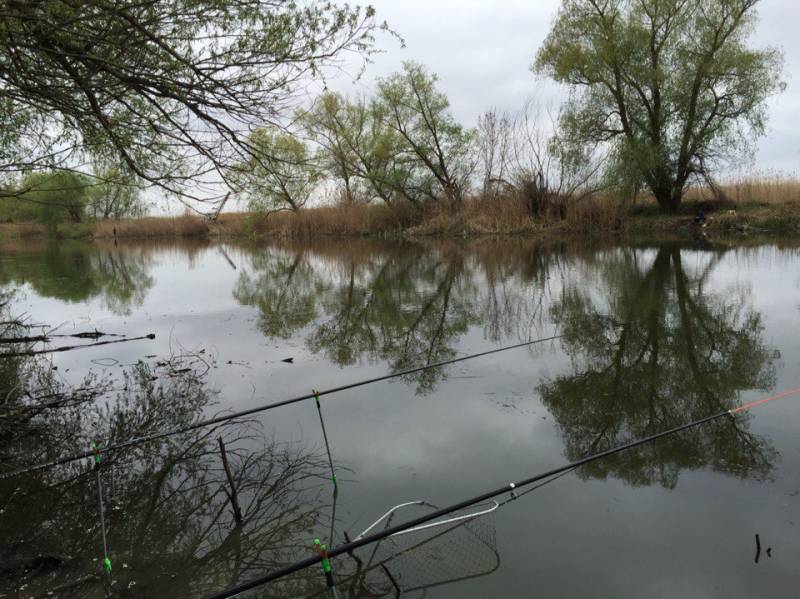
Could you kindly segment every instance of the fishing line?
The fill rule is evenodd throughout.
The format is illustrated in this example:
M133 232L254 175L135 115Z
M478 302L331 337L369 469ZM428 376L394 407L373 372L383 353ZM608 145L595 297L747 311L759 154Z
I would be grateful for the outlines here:
M142 436L94 450L87 451L28 467L0 474L0 480L42 470L92 457L98 453L106 453L189 432L202 428L226 422L306 400L314 397L327 395L411 374L501 352L559 339L561 334L533 340L413 368L403 371L363 380L316 392L260 406L234 413L215 417L175 429Z
M330 447L323 417L319 398L319 394L316 390L312 390L314 397L318 413L322 431L327 455L331 474L331 479L336 490L338 487L337 480L334 468Z
M689 429L694 428L726 416L732 418L737 414L767 403L792 395L800 394L800 388L795 388L742 406L715 414L600 452L490 491L419 517L325 551L325 558L329 559L373 543L455 512L489 500L496 497L556 476L579 467ZM323 558L318 554L212 595L207 599L226 599L282 578L320 563Z

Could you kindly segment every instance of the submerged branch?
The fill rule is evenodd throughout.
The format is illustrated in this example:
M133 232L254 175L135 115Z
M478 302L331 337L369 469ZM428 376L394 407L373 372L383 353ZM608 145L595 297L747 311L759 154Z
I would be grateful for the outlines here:
M24 357L29 356L52 353L69 351L77 349L93 347L111 344L147 339L151 340L155 339L155 333L142 336L105 341L90 344L67 346L38 350L34 350L15 352L0 353L0 358Z

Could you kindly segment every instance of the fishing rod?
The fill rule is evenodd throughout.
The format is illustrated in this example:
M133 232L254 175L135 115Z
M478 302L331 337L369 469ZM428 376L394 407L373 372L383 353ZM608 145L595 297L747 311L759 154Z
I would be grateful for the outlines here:
M314 397L319 417L322 432L330 469L332 482L335 489L338 489L338 484L331 453L330 447L320 404L319 394L316 390L312 390Z
M104 558L102 563L102 567L106 575L111 579L112 568L112 564L109 556L105 520L105 506L103 498L103 491L100 473L100 464L102 456L96 454L94 467L95 469L98 494L100 520L101 526L103 553Z
M144 443L186 433L198 429L226 422L314 398L337 393L343 391L391 379L476 358L559 339L561 335L546 337L438 362L351 383L303 395L229 414L211 418L175 429L149 434L118 443L59 458L52 461L0 474L0 480L11 478L21 475L46 469L89 458L99 453L104 454L138 445Z
M325 554L327 560L416 527L455 512L492 499L507 493L514 494L515 490L556 476L579 467L646 444L688 429L694 428L726 416L732 418L738 414L767 403L792 395L800 394L800 388L794 388L766 398L680 425L674 428L664 431L597 453L533 476L514 482L397 525L382 530L327 550ZM320 555L316 555L214 594L206 599L226 599L282 578L320 563L324 558Z
M338 481L335 472L332 456L325 425L320 402L318 393L316 395L316 390L312 390L315 394L315 402L319 418L331 474L331 479L333 487L331 523L329 537L329 545L333 545L334 530L336 518L336 511L338 496Z

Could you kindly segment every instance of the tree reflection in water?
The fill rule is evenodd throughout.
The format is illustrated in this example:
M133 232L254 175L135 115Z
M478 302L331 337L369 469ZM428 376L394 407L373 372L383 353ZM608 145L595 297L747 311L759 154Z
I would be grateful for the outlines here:
M294 331L311 323L317 316L317 300L326 290L326 284L314 275L313 269L303 252L293 253L268 251L255 251L251 256L251 272L241 272L233 292L234 296L241 304L257 307L259 311L258 328L267 336L288 339Z
M321 490L327 477L326 462L320 454L295 444L277 443L252 423L240 423L212 430L196 431L114 453L101 463L108 537L114 584L109 588L100 568L103 555L96 478L88 463L75 463L0 482L0 536L4 541L0 554L0 596L46 596L51 591L64 598L117 596L122 597L197 597L225 587L257 572L267 571L308 555L309 538L327 525L326 497ZM212 403L215 395L204 382L202 356L186 356L153 365L139 362L118 382L89 377L79 390L63 388L46 361L32 358L0 359L0 433L3 469L7 471L85 449L94 437L112 442L191 423ZM243 514L242 526L237 526L224 489L226 482L217 446L218 435L225 439ZM325 584L317 572L311 572L271 589L271 596L292 597L313 592ZM44 399L59 402L55 407L43 408Z
M561 430L568 458L575 459L736 406L741 392L774 387L778 353L764 343L762 318L753 308L745 289L708 292L721 251L687 252L677 245L578 252L520 240L512 243L339 244L295 247L283 245L246 251L250 258L233 291L238 302L258 309L260 331L271 337L288 338L301 332L309 349L344 367L361 361L386 362L393 372L455 356L466 333L477 330L494 345L535 338L559 328L571 371L544 381L537 389ZM328 469L323 455L296 445L276 442L247 423L175 437L116 454L101 469L109 508L108 526L116 596L195 598L308 555L309 539L328 530ZM94 437L116 441L193 422L213 404L215 395L205 381L199 355L177 361L138 363L119 381L89 377L83 391L63 389L43 359L0 360L0 456L5 471L83 450ZM0 550L0 593L40 594L58 587L61 597L102 597L105 593L98 563L102 555L95 481L87 463L0 482L0 535L8 541ZM711 424L580 469L582 477L619 477L632 484L675 486L680 470L705 467L742 477L763 477L770 471L775 452L766 441L749 432L746 419ZM79 289L66 285L63 298L74 302L112 287L147 290L147 265L138 270L119 255L71 254L63 248L49 258L38 256L27 280L42 294L55 271L37 280L35 274L52 260L67 261L68 277L95 281ZM243 526L234 525L215 436L225 436L244 514ZM322 578L315 569L269 590L270 596L305 596L324 591ZM409 376L421 394L430 391L449 374L445 368ZM137 293L120 292L119 312L136 305ZM66 400L55 409L31 408L49 396ZM20 281L23 275L0 265L2 281ZM553 291L550 280L572 281ZM688 265L687 255L700 258L703 265Z
M544 403L554 416L562 433L570 461L737 406L740 392L773 388L779 352L764 344L762 316L751 308L745 289L709 294L708 281L722 254L718 251L704 252L705 265L692 269L687 267L680 247L674 243L660 246L651 262L645 252L621 248L602 256L580 283L568 284L549 312L564 337L562 343L572 362L572 373L543 382L538 389ZM743 477L768 475L775 452L767 441L747 432L747 421L740 418L715 422L659 441L612 459L595 462L579 470L584 477L616 476L634 485L658 484L673 488L680 470L705 467Z
M362 360L388 363L392 373L455 357L457 344L473 325L483 325L486 337L497 344L510 334L527 341L541 331L542 302L548 254L532 243L513 245L511 257L506 246L499 256L494 245L476 255L458 243L430 244L408 243L398 244L362 243L333 247L316 244L312 250L289 246L260 248L250 258L250 272L242 272L233 294L240 303L259 309L259 329L267 336L285 338L308 326L307 348L344 367ZM443 369L433 369L409 375L407 380L416 384L418 393L429 393L448 373Z
M155 281L149 273L153 265L153 248L133 246L119 248L106 244L90 244L83 242L52 242L24 244L17 248L3 248L4 253L13 253L14 259L0 261L0 286L29 284L39 296L55 298L70 302L82 302L99 296L111 312L118 315L130 315L133 309L140 307Z

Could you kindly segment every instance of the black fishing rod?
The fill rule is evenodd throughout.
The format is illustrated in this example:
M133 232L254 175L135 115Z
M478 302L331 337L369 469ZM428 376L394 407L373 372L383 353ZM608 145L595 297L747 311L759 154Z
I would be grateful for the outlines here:
M487 492L416 518L328 550L324 557L332 558L421 525L452 513L495 498L506 493L514 494L515 490L556 476L579 467L680 432L689 429L694 428L726 416L734 419L736 414L749 410L759 405L791 395L800 394L800 387L732 409L708 416L644 438L624 444L558 467ZM226 599L282 578L320 563L324 558L320 555L316 555L212 595L206 599Z
M175 429L142 436L104 447L90 450L32 466L0 474L0 480L46 469L127 448L148 442L186 433L198 429L226 422L317 397L331 394L411 374L501 352L559 339L561 335L547 337L520 343L413 368L403 371L363 380L320 391L312 391L311 393L230 414L214 417Z
M99 510L102 538L103 556L102 568L107 576L111 579L112 568L112 564L109 557L105 518L105 504L103 498L103 490L100 473L100 468L101 456L97 455L95 458L95 462L94 466L95 470L98 494Z

